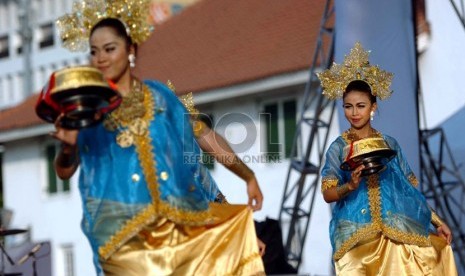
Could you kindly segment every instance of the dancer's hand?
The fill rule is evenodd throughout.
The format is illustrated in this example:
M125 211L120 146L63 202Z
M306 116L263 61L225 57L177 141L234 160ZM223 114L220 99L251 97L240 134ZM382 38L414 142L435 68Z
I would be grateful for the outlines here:
M66 145L74 147L75 146L77 142L78 130L67 129L62 127L61 125L61 121L64 116L64 114L60 114L55 121L55 131L50 133L50 135L56 139L61 141L62 142Z
M261 240L257 237L257 240L259 251L260 256L264 257L263 256L265 253L266 244Z
M257 181L255 177L252 177L247 183L248 204L251 208L255 211L261 210L263 201L263 196Z
M352 191L357 189L362 179L361 172L362 174L362 170L366 167L363 165L359 165L351 174L351 180L348 182L349 188Z
M452 240L452 234L450 229L447 224L443 223L445 224L443 224L437 228L437 234L441 237L445 239L449 245L451 244Z

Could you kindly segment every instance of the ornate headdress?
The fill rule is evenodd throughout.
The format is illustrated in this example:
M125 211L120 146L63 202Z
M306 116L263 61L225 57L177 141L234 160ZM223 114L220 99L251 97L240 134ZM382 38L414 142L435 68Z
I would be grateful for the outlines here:
M382 70L377 66L370 65L368 57L369 57L369 51L365 51L360 43L358 41L347 56L346 54L343 64L339 64L333 63L330 69L329 69L317 74L323 88L323 94L330 99L337 99L342 97L345 90L349 83L355 80L361 80L365 82L370 86L372 95L376 96L382 100L387 99L392 93L390 87L392 80L393 74L386 71Z
M88 41L92 27L101 20L107 18L115 18L121 20L125 26L128 34L135 44L140 44L148 38L153 28L149 21L149 10L150 0L81 0L73 3L72 13L64 15L56 21L64 47L72 51L86 51L88 48Z

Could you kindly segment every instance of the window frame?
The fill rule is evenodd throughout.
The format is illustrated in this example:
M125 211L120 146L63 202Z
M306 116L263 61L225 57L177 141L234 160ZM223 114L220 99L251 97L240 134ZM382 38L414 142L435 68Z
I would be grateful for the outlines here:
M39 49L43 50L46 49L51 48L55 46L55 27L53 22L46 22L39 25L40 36L40 40L38 41L39 45Z
M71 193L71 179L64 180L60 179L57 175L54 168L53 164L55 156L59 149L60 143L56 141L49 141L44 143L42 149L45 162L45 184L44 191L46 195L50 197L62 195L66 195ZM53 183L54 191L52 191L52 179L54 179Z
M10 38L9 34L2 34L4 35L0 35L0 45L3 45L0 47L0 59L5 59L9 58L11 54L10 51ZM4 45L6 45L6 47L3 46Z
M72 276L76 275L75 272L76 257L74 248L75 248L73 244L63 244L59 247L62 255L63 261L63 272L65 276Z
M278 97L271 99L265 100L261 102L261 109L260 129L261 143L265 145L262 154L266 157L267 163L275 163L269 161L273 160L278 161L282 160L286 160L292 158L291 156L295 133L297 129L298 117L300 108L299 103L299 97L294 95L295 96ZM278 133L278 139L277 143L279 148L278 155L279 160L273 159L269 160L270 156L268 150L268 126L269 122L265 112L266 107L272 105L277 106L277 111L278 117L277 121ZM288 102L294 102L295 106L295 123L293 127L292 139L290 136L286 137L286 130L290 126L285 124L285 114L284 105ZM290 137L291 141L287 141ZM275 158L274 156L270 158Z

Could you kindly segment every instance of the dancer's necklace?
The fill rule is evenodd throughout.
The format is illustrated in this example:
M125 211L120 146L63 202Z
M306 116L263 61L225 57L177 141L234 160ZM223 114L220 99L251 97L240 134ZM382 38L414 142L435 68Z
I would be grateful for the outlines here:
M139 136L145 134L148 128L148 120L143 116L147 114L144 102L145 91L147 88L141 83L135 79L132 82L131 90L128 96L122 98L122 101L119 107L105 117L104 126L107 130L113 131L118 130L119 132L116 139L118 144L122 147L128 147L134 144L134 134Z

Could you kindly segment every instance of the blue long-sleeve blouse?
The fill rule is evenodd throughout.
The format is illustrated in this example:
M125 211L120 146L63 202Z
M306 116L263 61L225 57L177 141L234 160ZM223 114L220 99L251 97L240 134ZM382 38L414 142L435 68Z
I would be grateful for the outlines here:
M423 195L416 188L418 181L409 166L396 140L388 135L383 135L376 131L374 137L383 137L390 147L398 153L388 164L384 171L363 178L358 188L336 203L333 208L329 231L333 252L333 259L338 260L348 251L362 241L382 234L398 242L423 246L430 246L429 235L429 227L431 219L431 212ZM346 131L333 142L327 150L325 162L321 172L322 180L322 191L347 183L350 179L350 172L341 170L340 165L344 162L343 149L352 142L350 133Z
M121 147L117 142L117 136L123 129L112 131L107 129L101 124L81 130L78 137L78 144L80 163L79 185L83 207L82 229L89 240L94 253L94 262L98 270L99 259L106 259L123 244L147 225L153 222L159 217L165 217L176 223L200 225L210 223L209 203L215 200L219 191L208 171L200 162L200 149L193 135L189 113L173 92L163 84L155 81L145 81L143 90L146 113L142 119L148 123L148 130L134 137L134 144L128 147Z

